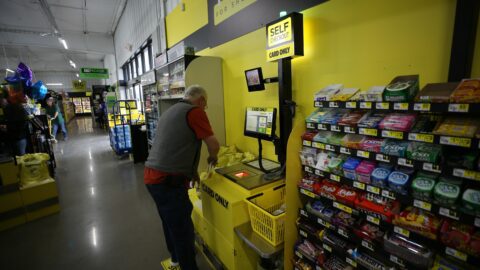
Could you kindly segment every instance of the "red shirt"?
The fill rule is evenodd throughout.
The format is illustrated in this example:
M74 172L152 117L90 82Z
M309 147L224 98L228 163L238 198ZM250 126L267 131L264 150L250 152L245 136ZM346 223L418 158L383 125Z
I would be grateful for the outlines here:
M202 140L214 135L206 113L206 112L197 106L188 112L187 117L188 124L195 134L197 139ZM172 174L146 167L145 166L144 173L144 184L160 184L164 181L165 177Z

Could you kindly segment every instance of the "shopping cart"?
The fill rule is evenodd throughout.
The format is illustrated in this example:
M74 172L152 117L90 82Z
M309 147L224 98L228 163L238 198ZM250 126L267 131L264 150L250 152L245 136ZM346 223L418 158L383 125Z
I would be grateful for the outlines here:
M57 143L57 141L56 139L52 134L53 123L53 119L49 116L47 116L48 120L48 125L49 129L50 139L52 143Z

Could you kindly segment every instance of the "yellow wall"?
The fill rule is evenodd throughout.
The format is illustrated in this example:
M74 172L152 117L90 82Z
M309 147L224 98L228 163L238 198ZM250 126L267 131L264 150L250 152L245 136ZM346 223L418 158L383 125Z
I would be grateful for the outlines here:
M166 16L166 23L167 43L168 49L174 45L184 39L192 33L199 29L208 23L208 5L207 0L183 0L173 11ZM182 11L182 2L185 7L185 11Z
M480 16L479 18L477 28L476 40L475 47L476 48L475 51L473 63L472 68L472 78L480 78Z

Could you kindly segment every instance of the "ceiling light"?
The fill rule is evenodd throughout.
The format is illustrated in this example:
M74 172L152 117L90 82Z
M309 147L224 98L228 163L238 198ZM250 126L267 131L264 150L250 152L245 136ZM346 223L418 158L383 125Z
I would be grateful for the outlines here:
M16 72L8 68L6 68L7 73L8 72L14 73Z
M63 86L63 83L46 83L47 86Z
M280 11L280 15L279 13L280 17L282 17L287 15L287 11Z
M67 51L68 48L68 44L67 46L66 40L60 37L58 39L61 44L62 44Z
M77 79L79 76L78 72L76 75Z
M76 64L71 60L69 60L70 64L73 68L76 68Z

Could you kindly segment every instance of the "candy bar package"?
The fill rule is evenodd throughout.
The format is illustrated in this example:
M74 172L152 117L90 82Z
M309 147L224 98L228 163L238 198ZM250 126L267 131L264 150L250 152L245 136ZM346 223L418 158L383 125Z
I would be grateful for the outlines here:
M354 225L355 221L355 218L352 217L352 215L347 213L343 211L338 211L338 213L333 217L332 222L335 226L345 227L349 227Z
M411 264L418 269L428 269L432 265L434 258L434 252L427 247L423 245L412 240L397 234L392 233L384 235L384 247L387 252L394 255L403 260Z
M341 84L331 84L333 85L329 85L322 89L316 92L314 97L315 99L315 101L331 101L333 97L334 96L338 93L339 93L342 88L343 90L343 85Z
M428 238L435 240L437 239L438 233L443 220L438 217L430 212L414 207L409 206L393 219L393 224L400 226L413 232L415 232Z
M359 149L361 148L361 144L366 137L362 135L352 134L348 134L342 138L341 145L342 146L349 148L355 149Z
M381 102L383 99L383 94L385 87L386 86L374 86L370 88L366 91L367 92L362 93L361 99L365 101L374 102Z
M385 139L377 138L366 138L361 142L360 149L366 151L372 152L379 153L381 152L382 144L384 143Z
M358 127L369 128L377 128L379 123L381 122L381 121L386 115L385 113L369 112L363 116L358 123Z
M379 227L371 224L371 223L364 221L360 226L354 227L353 230L356 235L360 238L371 242L376 241L380 241L384 235L384 234L383 230L382 232Z
M480 102L480 79L465 79L461 81L461 82L453 92L450 97L450 101L452 102L465 103L476 103Z
M346 260L339 259L341 258L335 256L331 256L323 265L323 269L324 268L328 270L352 270L355 269L344 261Z
M333 135L328 137L327 139L327 143L329 144L336 145L340 145L342 140L345 135L346 134L340 133L334 133Z
M345 204L353 206L356 199L357 195L356 191L346 186L342 186L341 188L336 191L335 196L337 200Z
M365 111L351 111L346 114L338 121L338 125L355 126L357 125L360 120L366 113Z
M367 269L376 270L389 270L394 269L381 261L365 253L361 253L357 252L355 254L355 260L361 265Z
M331 111L333 109L327 108L318 108L313 112L306 118L306 122L309 122L320 123L325 115Z
M419 89L419 75L407 75L405 76L401 76L395 77L389 85L388 84L383 93L383 98L385 101L400 102L406 102L412 100L417 93Z
M331 207L325 207L321 201L314 201L306 204L306 211L326 221L331 222L332 217L339 211Z
M406 155L408 159L433 163L437 163L440 161L440 157L442 152L442 148L441 145L417 142L410 142L407 148Z
M348 109L336 109L332 110L323 116L321 123L326 124L336 125L349 111Z
M450 97L453 92L457 87L460 84L456 82L452 83L432 83L426 84L424 88L415 96L415 101L420 102L443 103L447 103L450 101Z
M418 116L417 117L416 122L412 129L411 128L411 132L416 133L432 133L442 120L443 116L433 115L428 115L422 114Z
M480 256L480 231L472 226L455 221L450 220L446 220L443 224L440 231L440 236L441 240L445 245L458 250L465 253L478 257Z
M389 222L399 213L400 207L400 202L386 198L380 195L376 195L371 193L366 192L357 197L357 199L355 202L355 208L359 211L368 215L380 218L382 220Z
M332 100L335 101L346 101L348 100L358 92L359 92L359 88L342 88L338 93L333 96Z
M304 140L311 140L309 141L313 140L313 139L317 133L317 131L305 131L307 132L303 133L302 138Z
M480 124L480 120L477 118L472 118L452 117L448 117L434 130L434 134L440 135L453 136L473 138L479 128Z
M338 155L340 156L331 156L329 160L328 166L328 170L332 173L338 175L343 175L343 164L345 161L346 160L346 156L342 155Z
M410 131L414 124L416 119L416 114L409 114L395 113L391 113L393 114L388 114L379 124L379 128L382 129L398 131L406 132Z
M300 156L301 162L303 166L308 166L315 167L317 162L317 150L313 148L305 147L300 152Z
M391 139L387 139L382 143L381 148L381 153L388 155L400 157L405 157L406 153L409 143L408 141L402 141Z
M328 139L329 137L334 135L334 133L330 131L319 131L314 137L312 140L316 142L327 143L328 143Z

